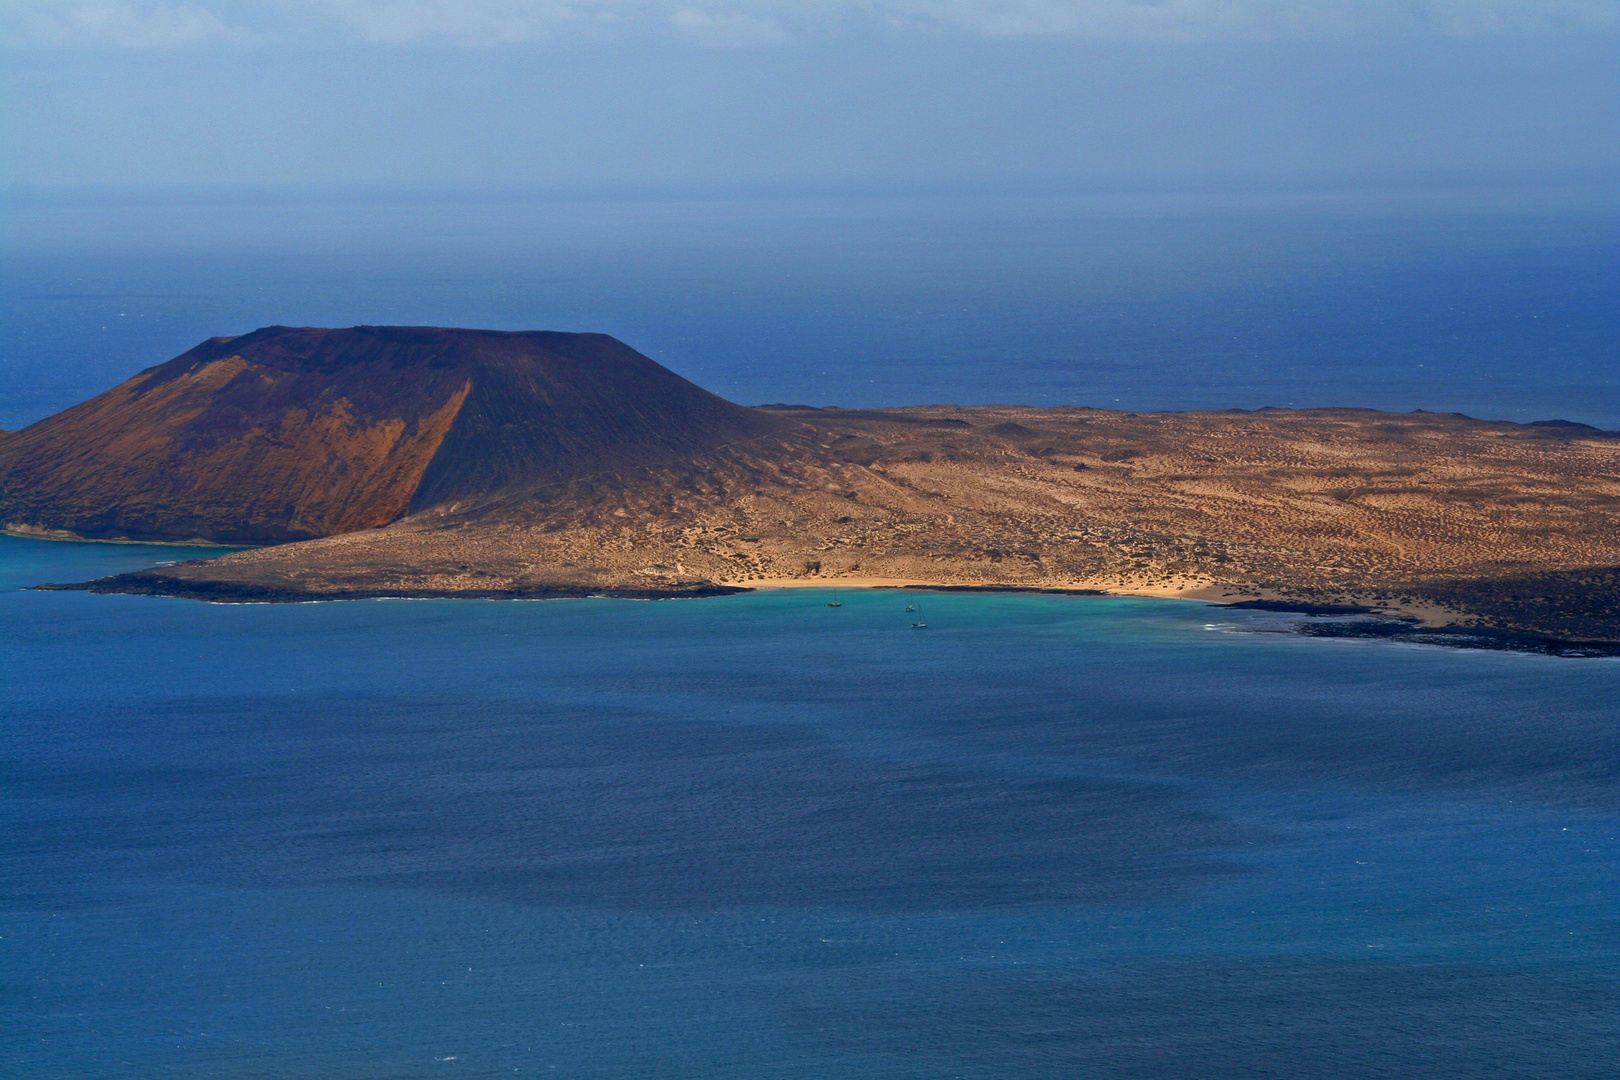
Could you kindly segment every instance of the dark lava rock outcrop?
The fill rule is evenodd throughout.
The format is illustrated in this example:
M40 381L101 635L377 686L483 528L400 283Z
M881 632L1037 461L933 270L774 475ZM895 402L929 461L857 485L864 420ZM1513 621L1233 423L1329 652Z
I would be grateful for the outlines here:
M141 373L103 394L0 440L0 524L13 529L66 532L85 538L259 543L292 541L375 528L427 507L457 509L591 476L683 458L787 429L792 422L724 401L607 335L366 326L345 329L267 327L239 337L211 339L175 359Z

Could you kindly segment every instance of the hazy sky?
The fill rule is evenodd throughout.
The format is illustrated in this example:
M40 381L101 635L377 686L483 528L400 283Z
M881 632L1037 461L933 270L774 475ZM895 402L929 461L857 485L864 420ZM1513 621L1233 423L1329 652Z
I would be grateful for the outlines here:
M1514 169L1612 169L1620 165L1620 1L1574 0L807 0L0 0L6 110L6 187L81 185L522 188L689 185L1017 183L1089 179Z

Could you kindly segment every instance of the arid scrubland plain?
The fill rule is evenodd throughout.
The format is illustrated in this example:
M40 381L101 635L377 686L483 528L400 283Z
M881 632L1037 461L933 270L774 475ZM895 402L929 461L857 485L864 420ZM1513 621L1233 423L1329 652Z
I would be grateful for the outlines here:
M235 339L215 339L88 402L0 439L0 518L12 532L93 538L271 545L89 583L91 589L242 601L403 596L702 596L741 588L798 585L870 585L1085 590L1371 609L1434 625L1483 627L1573 641L1620 641L1620 435L1562 421L1527 425L1432 413L1395 414L1348 408L1139 414L1082 408L929 406L860 411L776 404L752 409L719 399L606 336L368 327L334 331L272 327Z

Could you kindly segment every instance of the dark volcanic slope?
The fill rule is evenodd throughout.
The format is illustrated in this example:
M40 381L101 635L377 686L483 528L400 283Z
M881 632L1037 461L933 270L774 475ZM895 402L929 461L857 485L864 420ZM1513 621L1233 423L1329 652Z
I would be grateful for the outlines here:
M722 400L606 335L398 327L314 328L268 327L240 337L213 339L74 408L0 439L0 523L12 528L63 530L91 538L201 539L247 543L304 539L376 527L428 506L459 507L613 470L663 462L789 429L791 422Z

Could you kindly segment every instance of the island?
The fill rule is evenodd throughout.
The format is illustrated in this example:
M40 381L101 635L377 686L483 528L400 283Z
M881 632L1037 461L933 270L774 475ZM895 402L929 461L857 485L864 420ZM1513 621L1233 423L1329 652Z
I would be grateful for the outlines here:
M1015 589L1175 596L1344 617L1323 633L1492 635L1573 647L1620 643L1620 434L1560 420L1521 424L1439 413L1340 408L1138 413L1096 409L936 405L876 409L736 404L710 393L607 335L408 327L273 328L213 339L84 403L0 438L0 524L14 535L242 546L245 550L95 581L44 585L236 602L405 597L695 597L782 586Z

